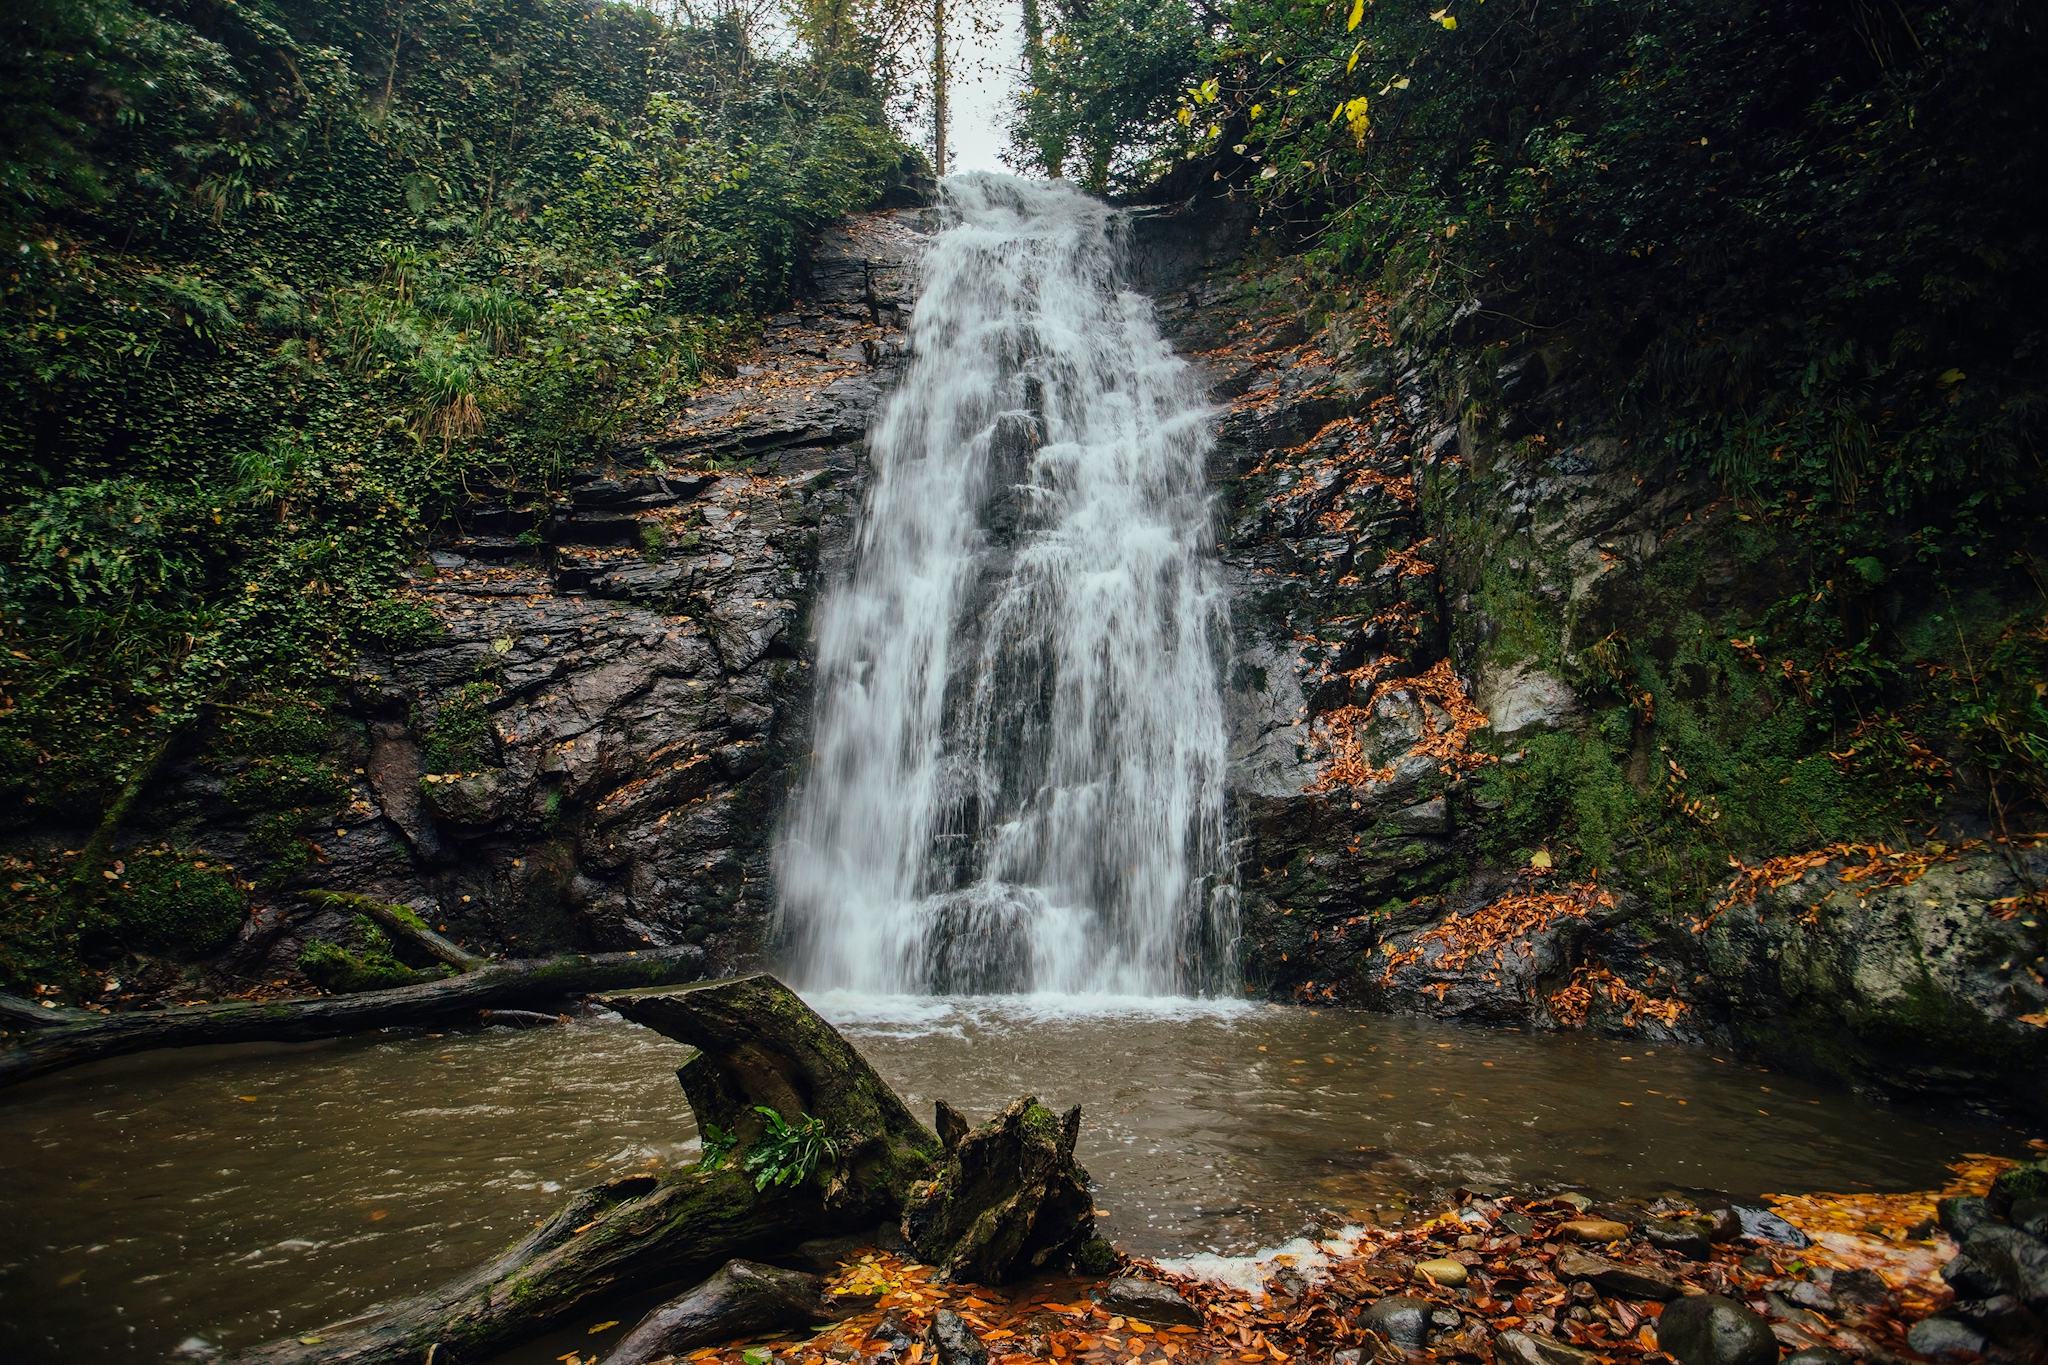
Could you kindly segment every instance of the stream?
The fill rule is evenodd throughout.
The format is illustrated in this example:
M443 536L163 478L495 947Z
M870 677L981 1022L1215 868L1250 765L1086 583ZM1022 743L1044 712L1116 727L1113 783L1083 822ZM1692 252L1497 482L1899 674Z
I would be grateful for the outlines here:
M1964 1150L2019 1151L2020 1134L1980 1120L1868 1106L1840 1093L1693 1051L1581 1036L1534 1036L1343 1012L1206 1001L863 997L813 996L922 1114L941 1096L979 1118L1020 1092L1086 1108L1080 1154L1095 1179L1108 1235L1133 1253L1245 1252L1286 1238L1313 1220L1385 1214L1459 1183L1500 1188L1569 1182L1615 1196L1697 1186L1749 1197L1776 1190L1916 1188L1939 1182L1945 1162ZM9 1234L0 1261L0 1333L16 1362L161 1361L192 1340L244 1347L425 1288L503 1248L580 1187L626 1171L694 1158L692 1120L672 1073L684 1050L652 1032L601 1016L546 1030L374 1036L320 1044L199 1050L114 1060L23 1087L0 1105ZM551 1360L561 1345L514 1360Z

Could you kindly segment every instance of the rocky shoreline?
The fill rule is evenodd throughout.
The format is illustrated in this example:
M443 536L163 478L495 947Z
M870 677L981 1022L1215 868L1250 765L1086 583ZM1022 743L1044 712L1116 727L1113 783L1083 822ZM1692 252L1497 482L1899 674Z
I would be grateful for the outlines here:
M1691 1365L1900 1365L1928 1359L2034 1365L2048 1356L2040 1315L2048 1280L2040 1186L2048 1164L2008 1168L1962 1161L1951 1187L1986 1193L1774 1199L1786 1214L1676 1193L1648 1201L1598 1201L1574 1190L1541 1197L1495 1197L1464 1191L1437 1213L1389 1227L1354 1227L1305 1237L1253 1259L1127 1260L1110 1276L1041 1279L1006 1288L945 1279L891 1236L795 1276L807 1309L782 1326L724 1344L699 1333L686 1353L569 1353L582 1365L640 1365L656 1359L802 1365L1023 1365L1027 1362L1172 1362L1176 1365L1296 1361L1351 1365L1418 1358L1565 1365L1645 1358Z

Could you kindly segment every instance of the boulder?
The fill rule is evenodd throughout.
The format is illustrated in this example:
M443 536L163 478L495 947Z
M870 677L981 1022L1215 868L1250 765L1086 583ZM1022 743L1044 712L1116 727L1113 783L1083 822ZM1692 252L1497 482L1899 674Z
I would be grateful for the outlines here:
M1705 970L1740 1042L1759 1055L1887 1093L2039 1114L2048 1111L2048 1090L2038 1083L2048 1064L2048 1032L2024 1021L2048 1007L2048 987L2005 965L2030 962L2044 951L2042 932L2020 916L2006 921L1982 912L1984 904L2024 893L2048 874L2048 852L2015 852L2018 869L2000 853L1981 849L1932 866L1909 885L1879 887L1840 881L1838 865L1823 866L1719 915L1700 938Z
M1099 1302L1108 1311L1149 1323L1164 1326L1200 1326L1203 1320L1199 1309L1171 1285L1138 1275L1126 1274L1111 1280L1099 1296Z
M1094 1239L1093 1206L1088 1177L1073 1156L1081 1118L1078 1106L1059 1117L1032 1097L1023 1097L985 1124L963 1132L956 1123L941 1122L951 1135L938 1176L914 1187L905 1209L902 1234L918 1256L950 1279L1001 1285L1071 1263Z
M709 1344L727 1342L761 1333L802 1327L827 1320L835 1314L825 1300L821 1278L804 1272L781 1269L750 1261L733 1260L691 1290L648 1313L604 1358L603 1365L640 1365ZM985 1365L986 1355L970 1365Z
M1655 1325L1660 1348L1684 1365L1775 1365L1779 1358L1779 1346L1766 1320L1738 1302L1718 1295L1701 1295L1682 1298L1669 1305Z

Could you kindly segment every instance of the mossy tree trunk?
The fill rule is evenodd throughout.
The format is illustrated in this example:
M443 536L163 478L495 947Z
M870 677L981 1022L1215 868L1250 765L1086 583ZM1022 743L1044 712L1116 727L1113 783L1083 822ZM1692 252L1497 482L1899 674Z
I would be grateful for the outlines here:
M736 1166L627 1177L586 1191L543 1227L496 1260L429 1293L364 1316L271 1343L240 1357L242 1365L403 1365L431 1358L437 1365L469 1365L555 1328L615 1296L646 1293L707 1274L734 1257L776 1251L818 1234L867 1227L900 1211L912 1184L932 1171L939 1144L847 1042L780 982L758 975L680 988L623 992L602 997L603 1004L698 1049L677 1072L700 1125L716 1124L741 1135L741 1152L761 1128L755 1105L821 1119L838 1152L834 1163L802 1182L763 1192Z

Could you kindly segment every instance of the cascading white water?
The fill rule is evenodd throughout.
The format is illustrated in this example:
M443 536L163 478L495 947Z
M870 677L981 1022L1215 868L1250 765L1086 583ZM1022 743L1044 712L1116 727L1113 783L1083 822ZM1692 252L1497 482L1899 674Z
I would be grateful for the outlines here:
M1063 185L971 174L944 182L945 228L931 244L911 325L912 361L870 435L873 469L849 577L820 606L815 746L809 771L794 800L779 849L782 922L798 981L861 992L1040 992L1159 995L1215 990L1230 981L1237 911L1223 847L1225 728L1219 672L1225 618L1203 474L1212 418L1190 369L1158 335L1147 299L1121 287L1120 221L1109 207Z

